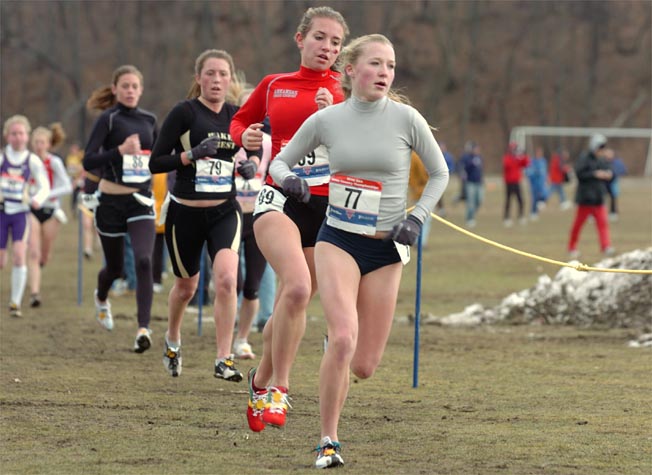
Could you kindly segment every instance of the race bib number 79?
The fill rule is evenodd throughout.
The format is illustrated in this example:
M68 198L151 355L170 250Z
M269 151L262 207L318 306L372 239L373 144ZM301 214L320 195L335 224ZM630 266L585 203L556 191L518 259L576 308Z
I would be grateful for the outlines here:
M196 168L195 181L195 191L213 193L230 192L233 187L233 174L234 166L233 162L212 158L196 160L195 164Z

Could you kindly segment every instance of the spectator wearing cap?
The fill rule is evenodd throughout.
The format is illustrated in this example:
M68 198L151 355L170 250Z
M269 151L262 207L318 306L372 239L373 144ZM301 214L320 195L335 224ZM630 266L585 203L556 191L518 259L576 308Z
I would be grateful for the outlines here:
M577 179L577 187L575 199L577 206L576 216L572 225L568 247L570 257L574 259L580 256L577 246L581 230L588 217L593 216L597 228L601 250L606 256L614 255L614 249L611 245L608 218L605 204L605 195L607 191L607 183L612 179L613 173L605 158L608 152L606 147L607 139L603 134L594 134L589 141L589 148L581 154L575 165L575 172Z

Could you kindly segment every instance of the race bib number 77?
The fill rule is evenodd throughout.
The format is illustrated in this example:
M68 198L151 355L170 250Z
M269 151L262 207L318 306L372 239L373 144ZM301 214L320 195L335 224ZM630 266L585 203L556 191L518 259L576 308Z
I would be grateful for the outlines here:
M359 234L375 235L379 212L382 187L382 182L363 179L344 175L336 174L331 176L329 188L329 202L327 223L336 228Z

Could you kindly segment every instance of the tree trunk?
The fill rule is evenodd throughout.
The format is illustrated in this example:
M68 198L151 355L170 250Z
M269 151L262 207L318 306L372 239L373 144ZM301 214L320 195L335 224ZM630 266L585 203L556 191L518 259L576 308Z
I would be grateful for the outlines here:
M477 59L478 55L478 36L479 2L472 2L469 4L468 27L470 41L469 48L469 62L464 84L464 96L460 129L460 142L463 143L467 140L467 128L470 121L471 109L474 103Z

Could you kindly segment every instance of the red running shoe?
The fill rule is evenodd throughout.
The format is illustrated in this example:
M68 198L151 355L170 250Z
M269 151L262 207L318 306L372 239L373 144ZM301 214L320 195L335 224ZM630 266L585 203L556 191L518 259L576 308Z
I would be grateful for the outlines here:
M253 390L253 384L256 368L251 368L248 373L248 382L249 396L247 412L247 419L249 427L252 431L257 432L264 430L265 424L262 419L263 411L267 397L268 391L265 389L257 391Z
M292 408L289 402L289 397L283 388L271 387L268 389L267 398L263 412L262 419L265 424L279 428L285 425L288 408Z

